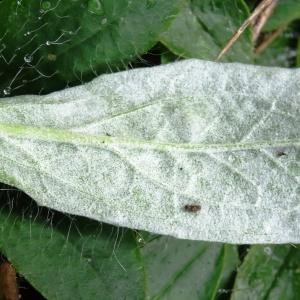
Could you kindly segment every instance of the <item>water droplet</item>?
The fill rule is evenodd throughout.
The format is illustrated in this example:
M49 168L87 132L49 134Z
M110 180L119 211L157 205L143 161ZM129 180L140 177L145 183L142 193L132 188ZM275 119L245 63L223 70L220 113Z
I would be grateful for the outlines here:
M157 2L156 0L147 0L146 4L146 8L149 9L155 6Z
M11 94L11 87L6 87L3 91L4 95L7 96Z
M102 15L103 13L102 5L100 1L101 0L90 0L88 3L88 8L89 12L94 13L92 14Z
M89 263L93 260L91 258L87 258L87 260Z
M48 46L52 44L51 43L50 41L46 41L46 45Z
M51 8L51 4L50 1L44 1L43 3L42 1L41 7L43 10L47 10Z
M102 25L105 25L107 22L107 18L103 18L101 22Z
M27 32L23 35L26 36L27 36L31 34L30 32Z
M27 63L31 63L33 60L33 56L29 54L26 54L24 57L24 61Z
M272 249L269 247L264 247L264 250L265 254L270 255L272 255Z
M230 290L224 289L218 289L218 293L222 294L226 294L230 292Z

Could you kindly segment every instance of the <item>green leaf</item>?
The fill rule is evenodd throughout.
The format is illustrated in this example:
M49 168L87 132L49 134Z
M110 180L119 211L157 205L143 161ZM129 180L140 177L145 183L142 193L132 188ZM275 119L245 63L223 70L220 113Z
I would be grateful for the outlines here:
M0 36L1 45L0 50L0 90L6 93L20 93L26 91L37 93L43 88L43 92L63 87L70 82L79 82L85 79L93 77L98 73L126 67L128 62L138 57L149 49L156 43L159 33L166 28L179 9L182 0L100 0L66 1L55 0L43 1L32 1L28 0L18 1L2 0L0 4L0 17L1 21Z
M264 28L264 31L269 31L274 30L280 27L284 27L286 26L291 22L295 20L300 18L300 4L299 0L279 0L277 5L274 10L271 16L266 24Z
M4 199L3 194L1 198L0 225L0 250L24 277L49 300L54 299L69 299L73 297L80 299L143 299L145 291L143 266L135 238L130 231L101 224L97 222L80 217L75 218L62 215L44 208L38 208L27 199L12 202Z
M286 299L297 299L300 291L300 262L299 264L300 254L299 249L286 245L273 246L253 246L244 261L238 272L237 278L235 282L234 291L231 298L233 300L254 299L258 300L267 299L273 300Z
M300 65L300 39L298 39L296 54L296 66L299 67Z
M0 102L0 181L18 187L36 200L39 205L117 225L190 239L239 243L279 243L299 241L299 185L300 167L299 70L257 67L239 64L224 64L192 60L177 63L101 76L85 85L44 96L26 96L4 99Z
M180 56L191 58L198 58L210 60L215 60L219 52L225 45L228 40L231 36L248 16L249 13L246 4L241 0L189 0L172 23L168 30L161 35L161 40L171 51ZM252 62L252 45L250 32L246 31L239 39L224 58L225 60L229 61Z
M257 64L267 66L295 67L295 51L291 49L290 44L291 46L291 36L293 36L293 33L291 29L283 31L270 45L269 44L265 50L256 57L255 62Z
M230 276L236 268L238 264L238 258L236 246L212 243L180 240L169 237L165 237L159 236L146 244L142 251L145 263L147 277L148 299L196 299L200 300L215 299L221 287L225 287Z

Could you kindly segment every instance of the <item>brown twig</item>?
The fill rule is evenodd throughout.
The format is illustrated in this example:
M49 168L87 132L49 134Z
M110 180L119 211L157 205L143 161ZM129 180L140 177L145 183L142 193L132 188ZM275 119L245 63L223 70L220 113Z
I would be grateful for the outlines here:
M254 51L256 55L259 55L267 46L271 44L274 39L284 31L286 27L284 26L285 27L281 27L266 34L262 40L256 47Z
M218 61L232 46L236 41L249 25L251 25L264 10L274 2L278 1L276 0L262 0L261 2L255 9L252 13L243 23L240 27L232 36L226 44L224 48L221 50L217 57Z
M16 277L16 272L14 268L9 262L6 261L0 264L0 299L3 300L17 300L19 299L19 295Z
M252 25L253 25L252 30L253 28L253 32L252 39L254 44L256 43L263 27L266 23L269 18L272 14L275 7L278 3L278 0L274 0L263 10L261 12L254 21Z

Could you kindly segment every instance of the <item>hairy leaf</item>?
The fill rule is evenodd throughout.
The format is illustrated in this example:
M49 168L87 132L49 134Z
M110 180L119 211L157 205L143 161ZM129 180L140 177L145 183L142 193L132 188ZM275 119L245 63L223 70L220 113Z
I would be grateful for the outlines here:
M180 62L158 67L141 69L101 76L85 85L44 96L23 96L0 100L0 180L8 184L17 186L35 199L40 205L118 225L171 235L182 238L240 243L274 243L295 242L300 240L299 227L300 126L299 83L300 74L298 70L256 67L238 64L223 64L194 60Z
M247 7L243 0L188 0L174 20L168 30L161 35L161 42L167 46L171 51L180 56L191 58L198 58L211 60L215 60L220 50L224 47L231 36L248 16L249 12ZM247 30L239 39L225 57L224 55L224 60L231 61L248 62L252 62L252 45L250 32Z
M240 268L235 282L234 291L231 298L233 300L255 299L260 300L266 300L295 299L298 297L300 289L300 266L299 262L300 254L299 249L293 247L296 246L282 245L280 246L253 246L247 256L244 262Z
M54 299L70 299L72 294L77 299L85 300L96 299L121 299L125 297L129 299L143 299L145 291L144 286L144 270L135 238L132 233L121 228L116 228L80 217L76 218L60 214L54 211L39 208L27 199L12 199L10 194L5 195L1 191L0 220L0 250L13 264L19 273L24 277L49 300Z
M182 0L100 0L66 1L57 0L41 1L34 1L26 0L18 1L2 0L0 4L0 17L1 21L0 34L0 95L11 93L21 93L28 90L37 93L64 87L70 82L79 82L86 78L94 77L98 73L126 67L128 63L152 47L156 42L161 31L165 29L177 13Z
M148 282L147 289L149 299L200 299L198 300L215 299L217 295L223 292L229 277L236 268L238 263L237 247L229 245L194 241L180 240L169 237L160 236L156 237L150 236L145 246L142 250Z

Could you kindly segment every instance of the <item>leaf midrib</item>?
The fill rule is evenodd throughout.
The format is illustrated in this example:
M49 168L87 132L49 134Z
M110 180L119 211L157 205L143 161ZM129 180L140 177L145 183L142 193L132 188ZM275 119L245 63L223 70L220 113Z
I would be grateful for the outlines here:
M128 137L97 136L89 134L84 134L61 129L20 125L13 125L0 123L0 137L8 137L22 139L36 140L57 143L68 143L78 145L82 145L105 149L109 146L118 146L137 147L141 148L163 150L163 151L170 150L208 152L222 152L244 150L259 150L263 148L274 148L300 146L300 138L288 138L284 140L279 140L275 141L269 140L260 140L256 142L242 142L220 143L188 143L162 142L154 140L145 140Z

